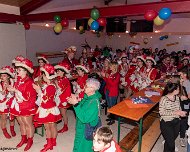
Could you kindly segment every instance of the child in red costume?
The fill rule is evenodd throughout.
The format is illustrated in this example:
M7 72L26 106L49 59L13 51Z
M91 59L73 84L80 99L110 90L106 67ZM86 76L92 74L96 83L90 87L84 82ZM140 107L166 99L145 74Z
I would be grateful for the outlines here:
M77 65L76 67L78 75L77 81L75 82L73 82L74 92L74 93L78 95L79 100L83 99L84 95L84 88L86 84L86 80L88 79L88 75L86 74L90 71L83 65Z
M101 127L96 130L96 131L94 135L93 144L93 148L95 152L121 152L121 150L119 146L113 139L113 134L112 130L108 127L104 126Z
M44 82L44 84L42 88L38 85L33 84L34 89L35 89L38 94L38 96L37 103L39 107L37 112L34 118L34 120L41 124L44 124L45 127L47 144L45 144L43 150L42 148L41 152L45 152L48 150L52 150L54 145L55 146L56 146L57 128L56 122L61 120L61 115L59 110L57 106L55 101L56 87L52 81L56 76L54 73L55 71L53 66L49 64L46 64L41 68L40 69L42 73L42 78Z
M71 85L69 80L66 75L69 75L70 73L70 68L69 64L65 63L59 63L59 64L55 66L56 71L57 75L57 78L55 82L57 88L55 101L56 101L58 108L59 108L63 118L64 124L63 128L62 129L58 131L58 133L62 133L66 131L68 131L68 118L66 113L67 111L67 107L68 109L71 105L68 103L67 98L71 96Z
M11 103L10 112L13 116L15 116L20 126L20 129L22 138L20 142L16 147L18 148L22 146L23 144L27 143L26 148L25 146L24 151L26 151L30 149L33 143L34 130L33 121L33 116L36 112L36 103L35 105L36 97L36 91L32 88L33 80L28 76L33 73L33 64L30 60L26 59L20 59L20 61L15 63L15 65L17 73L17 80L14 85L14 87L10 85L7 87L8 91L12 92L13 95Z
M9 139L11 138L11 137L7 131L6 127L7 117L8 113L9 115L9 104L8 106L9 101L12 96L7 89L7 88L9 85L13 86L14 70L14 69L9 66L7 66L0 69L0 76L1 80L0 85L0 108L1 124L1 128L5 137ZM13 137L17 135L16 134L14 130L14 121L10 121L10 128L11 134Z

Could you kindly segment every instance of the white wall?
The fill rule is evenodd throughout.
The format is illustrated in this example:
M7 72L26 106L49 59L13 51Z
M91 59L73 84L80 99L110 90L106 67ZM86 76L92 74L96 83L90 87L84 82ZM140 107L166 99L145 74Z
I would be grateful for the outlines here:
M25 35L25 31L22 25L10 24L6 24L0 23L0 55L0 67L7 65L11 65L12 59L16 57L17 55L21 55L26 56L26 52Z
M11 14L20 15L20 8L15 6L6 5L4 4L0 4L0 7L1 13L6 13Z
M55 35L52 28L31 28L30 30L26 31L26 41L27 53L27 57L28 57L33 61L36 66L37 62L36 57L36 52L45 52L62 51L66 48L72 45L76 46L78 48L77 57L80 56L82 50L81 43L82 45L85 41L85 37L87 40L87 41L92 48L94 48L96 44L98 44L102 47L105 43L105 39L103 36L99 38L96 37L96 35L91 33L92 32L87 32L83 34L79 34L79 31L65 30L59 35ZM54 58L50 59L49 59L51 63L56 63L62 61L62 58L52 59Z

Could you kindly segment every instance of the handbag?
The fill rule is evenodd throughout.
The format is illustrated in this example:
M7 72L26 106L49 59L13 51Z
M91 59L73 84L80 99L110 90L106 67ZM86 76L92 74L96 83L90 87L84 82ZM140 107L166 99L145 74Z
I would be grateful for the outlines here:
M98 101L97 101L99 112L98 122L97 125L93 126L90 125L90 123L86 123L85 126L85 130L84 135L85 133L85 139L91 141L93 140L93 134L97 129L98 128L102 126L102 124L100 116L100 110L99 106Z

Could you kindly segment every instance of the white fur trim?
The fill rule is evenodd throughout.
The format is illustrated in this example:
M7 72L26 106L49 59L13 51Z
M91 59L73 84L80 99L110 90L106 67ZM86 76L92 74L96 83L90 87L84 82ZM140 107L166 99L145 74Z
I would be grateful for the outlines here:
M81 68L82 69L87 73L90 71L84 66L80 65L76 65L75 67L77 68Z
M56 69L62 69L63 70L68 74L71 72L63 66L57 65L53 67Z
M38 60L43 59L46 63L47 65L49 62L46 58L42 56L38 56L37 58Z
M0 74L4 73L8 74L13 78L14 78L14 74L7 70L5 70L1 69L0 72Z
M138 56L135 58L140 59L145 62L146 62L146 59L141 56Z
M54 107L49 109L45 109L41 107L38 108L39 116L39 118L45 118L50 114L55 115L59 115L60 113L60 112L57 106Z
M50 76L48 72L42 67L39 69L44 72L47 78L51 80L52 79L56 78L58 76L54 73L55 74Z
M189 57L185 57L181 59L181 61L186 60L188 60L189 63L190 58Z
M150 57L146 57L146 60L151 60L155 66L156 64L156 62L152 57L148 56Z
M19 66L25 68L31 73L35 72L34 71L31 67L27 66L27 65L20 62L15 62L15 66L18 67Z

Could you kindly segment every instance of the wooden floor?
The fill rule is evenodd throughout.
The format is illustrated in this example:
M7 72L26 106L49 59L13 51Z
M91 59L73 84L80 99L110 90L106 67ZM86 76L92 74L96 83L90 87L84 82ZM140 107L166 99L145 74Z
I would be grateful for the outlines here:
M119 142L119 144L121 147L123 152L129 151L136 145L138 141L138 137L139 131L138 125L137 125ZM144 134L150 127L153 123L158 117L158 107L157 107L143 119L143 136Z

